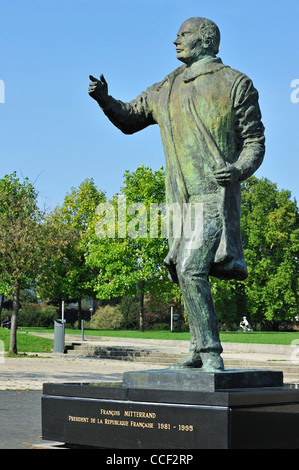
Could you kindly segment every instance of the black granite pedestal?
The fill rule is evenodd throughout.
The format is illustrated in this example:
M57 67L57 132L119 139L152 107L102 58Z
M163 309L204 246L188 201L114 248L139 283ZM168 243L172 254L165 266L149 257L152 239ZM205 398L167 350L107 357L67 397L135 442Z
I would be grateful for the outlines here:
M150 371L125 373L121 383L73 384L44 384L42 402L42 431L43 439L58 441L70 446L84 446L109 449L269 449L299 449L299 389L294 385L284 386L282 373L273 371L231 371L208 373L193 371Z

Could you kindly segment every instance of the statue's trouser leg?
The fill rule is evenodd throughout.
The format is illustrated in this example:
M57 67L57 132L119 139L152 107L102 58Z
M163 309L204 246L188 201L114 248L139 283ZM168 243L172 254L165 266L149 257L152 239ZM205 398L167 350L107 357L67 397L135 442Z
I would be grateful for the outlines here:
M190 276L186 274L183 276L179 276L179 281L183 296L191 333L190 350L195 352L202 356L203 353L208 353L213 352L219 355L222 351L222 347L219 338L217 315L214 306L211 293L210 284L208 280L202 276Z
M220 357L222 349L219 337L217 316L212 298L210 284L208 280L208 274L221 238L222 228L221 219L217 210L212 214L211 210L205 222L201 237L196 247L191 247L189 240L182 240L178 255L176 269L180 286L184 300L185 308L187 315L191 334L190 349L186 361L188 367L192 367L192 360L196 365L193 367L199 367L199 360L201 359L204 367L212 369L219 369L223 368L223 363Z

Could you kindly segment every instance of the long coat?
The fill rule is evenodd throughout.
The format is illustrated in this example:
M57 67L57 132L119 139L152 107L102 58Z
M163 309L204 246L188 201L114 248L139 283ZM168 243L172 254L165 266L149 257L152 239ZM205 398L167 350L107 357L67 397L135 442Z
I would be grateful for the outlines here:
M132 134L152 124L159 124L166 161L166 192L167 204L177 202L181 204L188 201L198 194L205 198L205 193L210 193L217 203L222 220L222 235L209 274L222 279L245 279L248 275L242 247L240 223L241 198L239 181L226 187L219 186L213 176L213 171L229 164L236 166L241 172L240 182L252 175L262 162L265 153L264 140L264 132L258 100L258 94L251 81L247 76L223 64L220 58L208 57L189 66L184 65L172 72L161 82L153 85L130 103L124 103L109 97L102 109L111 121L126 134ZM170 251L165 261L175 282L176 280L175 268L178 244L174 242L170 247Z

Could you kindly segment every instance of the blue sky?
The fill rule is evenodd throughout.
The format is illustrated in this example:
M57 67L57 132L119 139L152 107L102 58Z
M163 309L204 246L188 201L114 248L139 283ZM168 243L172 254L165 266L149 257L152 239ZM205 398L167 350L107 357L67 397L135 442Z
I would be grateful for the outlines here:
M122 187L124 170L134 170L142 163L156 170L165 163L158 125L131 136L122 135L105 117L96 104L88 95L89 73L97 77L103 72L109 85L109 93L116 98L128 101L182 64L177 61L173 41L182 22L189 17L198 16L210 18L218 24L222 37L219 55L224 63L245 73L251 78L259 92L267 143L266 158L255 176L266 177L278 184L278 189L289 189L298 201L299 103L291 102L291 81L299 79L298 56L299 32L298 28L299 6L297 0L274 1L266 0L214 0L208 3L195 0L95 0L91 2L83 0L2 0L0 8L1 25L0 32L0 78L5 86L5 103L0 103L0 176L16 171L19 176L29 177L40 193L41 201L51 208L62 203L65 195L73 187L77 187L86 178L93 178L99 188L106 191L109 198Z

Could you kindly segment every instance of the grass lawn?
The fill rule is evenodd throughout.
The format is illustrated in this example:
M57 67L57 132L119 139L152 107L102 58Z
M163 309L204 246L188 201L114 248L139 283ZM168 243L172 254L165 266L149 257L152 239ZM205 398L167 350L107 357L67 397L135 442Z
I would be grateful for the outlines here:
M299 332L246 332L248 333L240 332L220 332L220 338L222 342L243 343L273 344L280 345L291 345L294 340L299 341Z
M296 340L299 341L299 331L297 332L250 332L246 333L240 332L220 332L220 338L222 342L254 343L263 344L270 344L291 345L292 341ZM135 330L84 330L84 337L92 336L134 338L152 339L171 340L190 340L190 336L189 332L183 332L183 333L167 331L148 331L142 332ZM27 328L23 327L22 332L32 331L44 333L54 333L54 329L38 328ZM81 330L66 329L64 334L81 335ZM21 337L28 336L30 343L33 336L26 335L19 333L18 337L18 341L24 339Z
M54 346L54 342L52 339L40 337L22 333L21 331L17 331L17 349L19 353L30 352L40 353L43 352L51 352ZM4 341L4 350L8 351L9 347L10 337L10 331L4 328L0 328L0 341Z
M294 340L299 341L299 332L250 332L246 333L240 332L220 332L220 336L221 342L248 343L268 344L287 345L291 345ZM134 330L84 330L85 339L90 336L133 338L168 340L190 340L190 335L188 331L183 333L167 331L148 331L142 332ZM19 353L25 353L30 352L34 353L43 352L52 352L54 345L53 339L26 334L27 332L54 333L54 329L40 328L27 328L23 327L18 329L17 336L17 348ZM0 328L0 341L3 341L5 351L9 350L10 330ZM81 330L66 329L64 334L69 334L81 336Z

